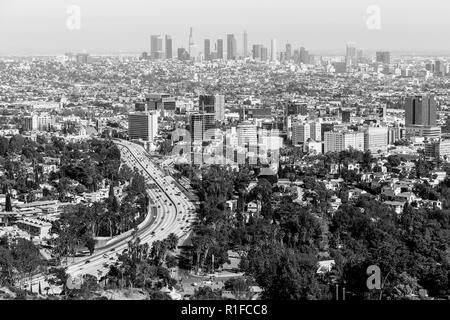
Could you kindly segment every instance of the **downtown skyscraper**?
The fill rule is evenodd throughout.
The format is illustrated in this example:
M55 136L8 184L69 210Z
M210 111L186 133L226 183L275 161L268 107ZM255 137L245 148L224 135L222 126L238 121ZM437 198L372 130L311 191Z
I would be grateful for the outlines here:
M436 126L436 104L435 100L433 96L425 96L418 95L406 98L405 113L405 125L408 126L414 125L431 126Z
M168 59L172 59L173 51L172 44L172 40L171 36L167 35L165 37L165 58Z
M152 60L153 59L158 59L163 58L163 48L162 50L163 43L162 45L163 41L161 35L151 35L151 47L150 52Z
M227 59L230 60L236 60L236 54L237 50L236 46L236 39L234 35L235 34L227 34Z
M345 62L347 67L355 66L356 64L357 55L356 52L356 44L353 42L348 42L346 46L346 51Z
M292 45L289 43L286 44L285 59L289 61L290 60L292 59Z
M218 39L217 42L217 58L219 59L223 59L224 57L223 40L224 39Z
M271 39L271 46L270 61L277 61L277 46L276 39Z
M244 57L245 59L248 55L248 36L246 31L244 31L243 36L243 47L244 45L243 50Z
M210 39L205 39L204 42L204 59L207 60L211 60L211 54Z

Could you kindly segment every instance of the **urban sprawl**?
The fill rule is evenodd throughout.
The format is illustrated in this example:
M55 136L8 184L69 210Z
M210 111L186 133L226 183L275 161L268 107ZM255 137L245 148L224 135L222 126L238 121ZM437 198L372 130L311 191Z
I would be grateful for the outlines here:
M388 51L364 52L354 43L343 44L343 56L323 56L288 43L278 48L276 39L271 39L269 47L249 43L246 31L239 46L233 33L222 39L205 39L201 45L196 44L191 27L188 48L173 49L171 36L151 35L150 51L138 55L98 56L85 53L68 53L58 56L0 56L0 293L2 298L51 299L295 299L447 299L450 295L450 126L450 58L437 56L392 55ZM367 286L367 269L372 266L381 271L382 287Z

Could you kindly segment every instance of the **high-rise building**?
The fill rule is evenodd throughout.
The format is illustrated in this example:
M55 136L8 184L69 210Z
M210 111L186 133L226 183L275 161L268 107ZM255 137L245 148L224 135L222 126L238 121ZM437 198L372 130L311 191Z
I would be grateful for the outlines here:
M223 39L218 39L217 42L217 59L224 59L224 54L223 56L224 51L223 46Z
M405 125L408 126L413 125L436 126L436 105L434 97L435 96L417 95L415 96L407 97L405 108Z
M364 150L364 132L358 132L346 131L348 132L340 131L329 131L324 133L324 153L333 152L340 152L351 148L362 151Z
M128 115L128 122L129 126L128 130L130 139L141 139L149 142L153 141L156 136L158 132L158 114L155 112L133 112Z
M313 140L318 141L322 141L321 138L321 123L317 122L311 122L310 125L310 138Z
M210 39L205 39L204 42L204 59L207 60L211 60L211 56L210 43Z
M378 153L378 151L385 152L387 151L388 141L388 127L368 127L364 133L364 149L369 151L374 154Z
M432 157L438 159L446 159L450 158L450 139L432 139L434 140L426 141L424 151L426 156L428 157Z
M348 67L355 66L356 64L356 50L355 43L353 42L348 42L346 46L346 54L345 58L346 66Z
M379 51L381 52L376 52L376 62L379 63L386 64L390 64L390 52L384 51Z
M153 59L159 59L163 57L163 48L162 50L163 42L162 37L159 35L151 35L151 49L150 51L152 60Z
M256 148L258 143L257 128L256 124L254 124L250 122L243 122L239 124L238 124L237 128L238 144L241 147L247 147L251 148L252 147Z
M303 124L296 124L292 126L292 141L293 145L297 145L306 143L309 138L310 138L311 132L310 124L306 123L301 123Z
M277 44L276 39L271 39L271 53L270 60L272 61L276 61L277 59Z
M356 55L356 62L359 63L363 63L364 55L363 50L357 50Z
M236 44L236 39L234 35L235 34L228 34L227 37L227 59L230 60L236 60L236 49L237 51Z
M292 45L288 43L286 45L286 49L285 58L288 62L289 61L292 59Z
M309 54L307 50L303 47L301 47L299 53L299 62L304 64L308 64L309 62Z
M444 61L436 60L434 64L435 66L434 70L435 75L441 76L445 74L445 68L443 62Z
M197 113L199 114L190 114L190 133L192 142L201 142L204 140L206 131L215 128L215 114L201 113L203 114Z
M243 36L243 44L244 48L243 49L244 58L246 58L248 55L248 36L246 31L244 31Z
M253 51L252 49L253 58L254 60L259 59L261 59L261 53L262 45L255 44L254 46L253 44Z
M201 113L214 114L215 116L215 120L218 121L223 121L224 117L225 99L223 95L200 95L199 98L199 108Z
M36 115L33 115L29 116L25 116L24 119L24 128L22 128L26 131L33 131L38 130L38 116Z
M190 26L189 42L188 50L189 56L192 58L193 57L192 46L194 46L193 33L193 28L191 27Z
M267 61L268 59L268 50L267 48L263 46L261 49L261 61Z
M171 36L167 35L165 37L165 58L168 59L172 59L173 53L172 43L172 39Z

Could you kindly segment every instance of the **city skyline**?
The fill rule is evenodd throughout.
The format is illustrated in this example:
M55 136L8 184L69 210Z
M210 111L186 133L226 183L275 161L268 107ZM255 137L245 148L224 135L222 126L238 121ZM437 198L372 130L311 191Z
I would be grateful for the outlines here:
M213 15L216 8L213 2L196 1L201 9L196 10L174 0L158 6L158 10L152 10L152 3L133 0L127 2L119 1L98 1L94 4L81 0L74 3L64 0L57 3L46 0L34 1L27 0L13 1L5 0L0 5L0 36L6 40L0 51L0 55L23 54L58 54L68 51L86 51L96 53L142 52L148 48L147 38L152 34L172 35L174 49L188 46L189 26L194 29L195 43L201 43L203 39L225 39L226 34L234 34L238 44L238 51L242 51L243 31L247 31L249 44L261 43L270 48L270 39L276 38L279 46L289 42L295 47L301 46L309 48L312 53L320 54L345 52L344 43L355 42L360 49L369 51L380 50L389 50L394 52L445 53L450 52L450 45L443 41L446 32L450 27L445 15L449 5L440 1L432 0L425 4L414 1L408 2L408 6L399 4L391 4L384 0L378 1L380 10L381 26L379 30L370 30L367 25L369 1L346 1L349 5L323 0L316 4L304 4L287 0L275 2L271 0L238 2L233 0L225 7L220 9L220 15ZM77 5L80 9L80 30L68 30L66 21L70 15L67 11L69 5Z

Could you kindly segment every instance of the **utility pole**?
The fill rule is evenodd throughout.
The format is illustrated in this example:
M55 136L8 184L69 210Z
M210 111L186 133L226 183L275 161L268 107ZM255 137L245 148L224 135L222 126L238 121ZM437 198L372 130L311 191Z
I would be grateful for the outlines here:
M345 300L345 287L343 287L343 300Z
M336 284L336 300L340 300L338 299L338 295L339 291L338 292L339 285Z

